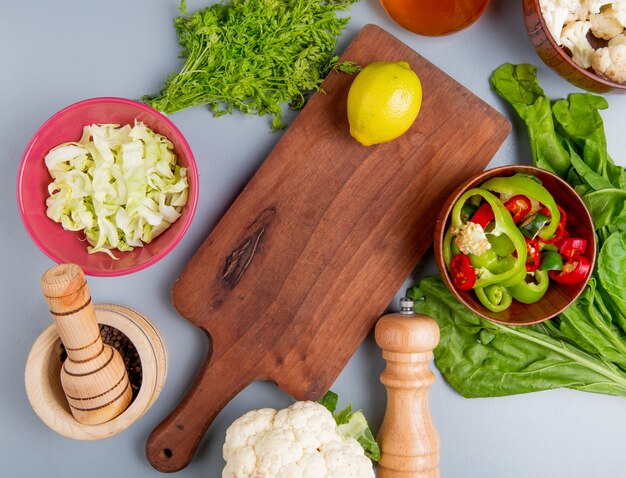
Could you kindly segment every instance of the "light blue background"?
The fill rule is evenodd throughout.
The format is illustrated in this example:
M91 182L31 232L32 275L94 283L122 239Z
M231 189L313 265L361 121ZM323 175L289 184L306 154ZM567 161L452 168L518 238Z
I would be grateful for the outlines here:
M177 0L37 1L0 2L0 148L0 210L2 265L0 301L2 305L0 415L0 477L158 477L146 460L143 447L148 434L174 407L192 382L208 348L203 333L178 316L169 300L172 283L219 218L279 139L281 134L271 134L267 119L234 115L216 119L202 106L171 115L195 152L200 174L200 204L192 226L178 247L162 261L143 271L126 277L88 279L95 301L126 304L148 315L162 332L169 350L169 375L159 400L142 419L125 432L104 441L81 442L62 437L46 427L30 408L23 384L24 365L33 341L51 321L39 289L40 275L54 264L32 243L20 221L15 202L15 176L22 151L37 128L56 111L79 100L99 96L138 97L158 91L166 75L179 69L178 46L172 20L177 13ZM443 477L520 478L615 478L625 476L624 441L626 426L626 399L562 390L494 399L462 399L435 371L437 380L430 394L432 416L441 438L441 469ZM539 66L540 82L550 97L561 97L576 89L544 67L528 42L518 1L494 0L478 22L463 32L444 38L423 38L401 29L388 18L376 0L363 0L351 8L352 19L337 48L341 52L367 22L382 26L511 119L511 113L489 89L489 74L503 62L532 62ZM272 384L256 383L239 394L218 417L203 440L191 465L177 474L181 477L218 477L223 465L221 451L225 430L234 419L251 408L288 406L292 400ZM364 409L374 429L378 428L385 408L385 394L377 376L385 365L371 336L359 349L333 387L344 400ZM603 113L612 156L626 165L625 96L610 95L610 109ZM526 131L515 119L513 132L489 166L531 162ZM435 267L429 252L406 284ZM208 3L188 0L191 12Z

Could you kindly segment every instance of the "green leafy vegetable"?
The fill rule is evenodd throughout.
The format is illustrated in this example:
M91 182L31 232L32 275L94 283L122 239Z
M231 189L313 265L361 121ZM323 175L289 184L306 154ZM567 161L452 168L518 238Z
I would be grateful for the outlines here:
M443 283L439 275L423 278L418 287L410 288L407 295L416 300L415 311L436 318L441 328L441 342L435 350L436 365L455 390L465 397L502 396L564 387L586 391L626 396L626 373L616 365L594 352L588 352L572 341L561 330L562 324L577 320L577 315L586 313L590 308L579 300L577 309L564 318L530 326L507 326L491 322L477 316L457 300ZM612 336L593 331L595 321L603 318L594 315L585 325L593 332L593 342L610 349L612 340L623 342L623 334ZM594 293L589 288L585 295L593 297ZM567 335L574 336L573 331L569 330Z
M551 104L537 82L536 69L530 65L507 65L497 68L491 79L492 87L515 108L528 127L535 165L557 173L577 189L591 212L596 230L599 250L597 264L587 287L579 299L555 319L531 326L507 326L484 320L467 309L448 290L438 276L427 277L406 293L416 300L415 311L435 317L441 327L441 342L435 350L435 362L448 382L462 395L468 397L499 396L565 387L590 392L626 396L626 253L626 170L614 163L608 154L603 124L598 110L608 107L605 99L589 94L576 93Z
M570 166L569 155L561 142L560 135L556 132L549 99L544 94L537 81L536 68L531 65L516 65L506 64L496 70L491 79L492 88L510 103L527 125L533 125L528 129L534 162L537 166L560 175L564 174Z
M335 413L338 403L338 395L332 391L328 391L318 402L325 407L333 414L339 430L344 437L348 437L356 439L363 448L367 457L375 461L380 460L380 450L362 411L352 411L352 405L350 404L342 411Z
M364 414L360 411L356 411L349 416L349 420L344 424L340 424L338 427L341 433L345 436L349 436L355 438L363 448L365 451L365 455L374 461L378 461L380 458L380 449L370 429Z
M333 69L334 71L350 74L357 74L364 68L355 62L351 61L345 61L339 62L334 64Z
M338 395L332 391L328 391L318 402L319 403L329 410L331 414L335 413L338 403Z
M584 162L593 170L617 188L626 188L626 171L621 167L614 164L607 151L607 145L602 118L597 110L609 108L605 98L587 93L588 94L571 94L568 99L562 99L555 101L552 109L555 120L564 137L574 149L580 152L580 156L584 158Z
M168 77L164 88L158 96L143 98L153 107L168 114L191 106L207 104L216 116L238 109L244 113L273 116L273 129L282 128L282 104L288 102L294 110L304 107L306 93L318 89L330 69L353 73L358 71L359 66L349 61L339 65L334 52L337 37L345 27L350 18L337 18L337 11L348 9L356 0L233 0L229 3L219 3L187 16L185 3L181 2L180 10L182 15L174 21L185 62L181 71Z
M88 253L104 252L115 258L110 250L130 251L152 241L180 217L182 207L187 203L188 187L186 169L179 166L170 141L165 137L155 133L140 121L133 126L103 125L89 125L84 127L82 137L78 142L64 143L52 149L45 157L45 163L53 180L48 187L50 197L46 200L47 216L68 230L84 232L89 243Z
M621 234L615 233L610 236L604 243L603 247L598 257L598 273L599 281L605 291L611 298L615 306L616 310L611 311L612 315L616 315L621 321L621 328L626 332L626 283L624 276L626 269L626 235L623 231Z

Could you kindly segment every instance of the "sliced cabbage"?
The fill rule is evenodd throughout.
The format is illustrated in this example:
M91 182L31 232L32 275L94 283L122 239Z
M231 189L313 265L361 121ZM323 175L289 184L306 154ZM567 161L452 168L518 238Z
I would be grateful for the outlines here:
M45 163L53 180L48 187L49 196L46 201L47 216L68 230L83 231L89 244L88 253L104 252L116 259L111 250L132 251L134 247L140 247L156 238L181 216L181 210L187 201L189 187L186 168L178 166L172 143L165 137L155 133L143 123L136 121L134 125L96 124L84 126L81 139L77 142L64 143L52 149L45 157Z

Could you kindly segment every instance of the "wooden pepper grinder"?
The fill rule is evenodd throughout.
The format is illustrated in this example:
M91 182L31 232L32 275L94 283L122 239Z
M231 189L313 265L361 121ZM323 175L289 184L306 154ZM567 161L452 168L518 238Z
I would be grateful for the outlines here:
M377 438L381 449L381 456L378 466L378 478L439 478L439 439L431 419L428 407L428 390L434 382L434 376L428 367L433 355L432 351L439 342L439 327L435 320L427 316L415 314L413 310L414 301L403 297L400 301L400 312L383 316L378 322L375 329L375 340L383 351L383 358L388 362L380 378L387 390L387 406L385 415Z
M102 341L86 279L81 268L74 264L61 264L50 269L44 273L41 280L42 290L68 356L61 369L61 384L74 417L79 423L91 425L103 423L114 418L127 408L132 397L132 392L124 363L119 352Z

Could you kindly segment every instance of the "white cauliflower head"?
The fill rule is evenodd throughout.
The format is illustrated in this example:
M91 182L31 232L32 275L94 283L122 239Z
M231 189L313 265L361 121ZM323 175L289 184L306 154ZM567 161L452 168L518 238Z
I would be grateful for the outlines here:
M587 39L587 34L591 27L591 21L577 21L567 24L563 29L561 39L561 44L569 49L572 54L574 62L585 69L591 67L595 51Z
M596 50L593 57L593 70L599 75L612 81L622 83L626 83L626 44L617 44Z
M591 23L591 32L598 38L602 38L606 40L609 40L623 32L624 27L616 15L616 11L610 6L602 10L598 13L594 13L590 15L589 19Z
M279 411L271 409L252 410L233 422L226 432L226 438L223 450L223 456L227 463L222 473L223 478L374 478L374 471L370 460L366 457L360 444L354 438L344 438L338 430L335 420L330 412L323 406L315 402L303 401Z
M455 240L455 244L463 254L472 254L478 256L482 256L491 246L482 225L469 221L457 230L453 230L452 233L456 235Z

